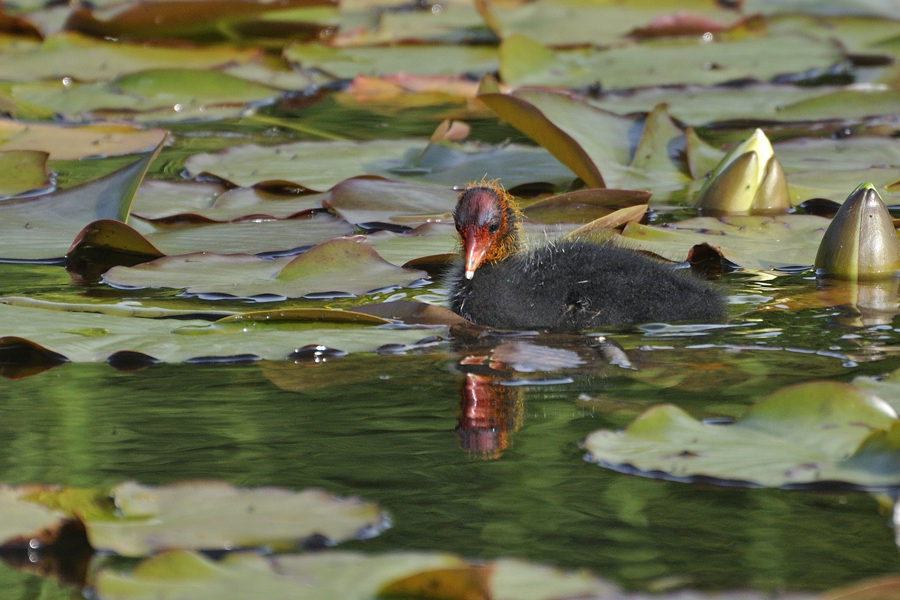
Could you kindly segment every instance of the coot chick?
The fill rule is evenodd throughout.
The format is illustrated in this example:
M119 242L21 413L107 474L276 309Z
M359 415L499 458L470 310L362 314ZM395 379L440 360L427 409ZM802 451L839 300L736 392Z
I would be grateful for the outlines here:
M719 322L725 319L724 297L710 284L688 273L680 272L668 264L622 249L582 240L560 241L531 250L524 250L522 242L522 216L505 190L494 182L468 186L460 195L453 215L463 246L463 257L449 270L450 306L453 311L478 324L505 329L537 329L578 330L633 323L690 321Z

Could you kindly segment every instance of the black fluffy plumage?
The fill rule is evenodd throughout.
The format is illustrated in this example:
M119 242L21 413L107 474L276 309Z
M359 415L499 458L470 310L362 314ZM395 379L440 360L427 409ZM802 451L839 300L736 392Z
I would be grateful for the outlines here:
M453 311L478 324L505 329L538 329L581 330L604 326L636 323L692 321L699 322L719 322L726 318L723 295L706 281L666 264L629 251L586 241L573 240L552 244L529 251L515 253L501 260L481 264L471 279L466 279L462 260L448 272L450 287L450 306Z

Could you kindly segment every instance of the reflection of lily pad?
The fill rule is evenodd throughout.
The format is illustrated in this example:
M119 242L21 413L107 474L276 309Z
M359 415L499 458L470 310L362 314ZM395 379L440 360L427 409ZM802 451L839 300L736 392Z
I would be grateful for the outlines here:
M423 271L398 268L381 258L362 237L335 239L320 245L299 256L279 258L271 260L247 255L192 254L166 257L130 268L114 267L104 276L105 282L118 286L133 288L154 287L181 288L192 294L225 294L241 297L272 295L294 298L316 293L339 292L358 294L393 285L406 285L427 275Z
M723 483L771 486L804 486L834 482L874 488L900 485L900 424L893 409L880 398L847 384L828 382L814 382L785 388L767 396L732 425L707 424L697 420L673 405L658 406L647 411L622 432L600 430L589 435L584 443L591 461L610 467L646 475L690 481L711 479Z

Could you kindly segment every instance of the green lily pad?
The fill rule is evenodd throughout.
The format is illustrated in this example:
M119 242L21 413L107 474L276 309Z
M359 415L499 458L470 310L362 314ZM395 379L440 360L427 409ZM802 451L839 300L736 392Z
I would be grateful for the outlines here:
M688 481L702 480L728 484L758 485L770 487L805 487L826 484L847 484L867 488L880 488L900 485L900 422L895 411L879 397L849 385L832 382L813 382L784 388L766 397L731 425L704 424L673 405L661 405L648 410L622 432L602 430L590 434L583 444L589 453L588 459L599 464L639 474Z
M331 42L336 45L373 46L407 42L456 44L477 41L491 42L495 38L485 24L473 2L441 2L441 8L437 10L385 10L376 4L346 5L342 6L339 32Z
M14 87L12 93L13 99L46 109L58 114L69 115L102 111L107 119L116 114L127 118L134 112L168 110L175 118L184 119L188 113L194 118L203 118L206 112L219 117L220 113L210 111L211 107L230 106L236 117L246 108L246 104L275 100L282 91L217 71L170 68L151 70L128 74L110 82L77 83L56 81L19 84ZM154 117L160 121L159 114Z
M116 503L117 518L113 520L87 520L86 527L90 544L96 549L110 550L126 556L143 556L159 550L171 548L222 549L260 546L283 550L294 548L302 541L312 536L320 536L332 542L375 535L386 526L385 518L378 506L355 498L339 499L321 490L290 491L276 488L238 489L221 482L185 483L156 488L131 482L118 485L110 492Z
M376 175L388 178L441 186L454 186L488 177L502 179L502 183L508 187L534 182L548 182L562 187L573 179L572 173L542 149L511 144L501 147L485 146L474 144L430 145L424 140L396 140L308 142L300 142L267 147L253 145L235 146L219 152L195 154L185 161L185 167L191 178L207 172L241 187L248 187L267 181L287 181L311 190L329 190L343 180L362 175Z
M109 80L130 73L163 68L210 69L233 63L244 63L257 58L257 50L239 50L223 46L199 48L170 48L113 42L89 38L73 33L61 33L47 38L40 47L15 54L14 58L8 56L0 64L0 80L24 82L68 77L80 81Z
M98 219L115 219L126 222L134 195L149 166L162 147L161 143L154 151L104 177L58 192L36 197L4 201L0 206L0 254L3 258L29 259L44 259L64 256L73 240L86 225Z
M662 227L629 223L620 235L610 239L616 246L652 252L670 260L683 261L695 244L708 243L720 249L726 259L744 268L764 270L793 266L810 266L814 263L819 244L831 220L818 216L789 214L776 216L758 216L730 215L717 218L702 217L676 222L672 226Z
M900 411L900 370L895 370L882 377L876 377L862 376L854 378L852 382L853 385L872 393L883 399L888 403L896 410Z
M315 317L308 320L289 320L273 322L235 322L211 323L207 320L182 318L175 321L158 317L179 316L162 309L131 304L106 305L86 304L76 311L59 309L65 306L18 302L13 305L0 303L0 326L4 333L0 345L10 338L20 338L73 362L101 362L120 351L138 352L165 362L179 362L241 356L281 361L298 348L309 345L322 345L348 352L373 352L386 343L413 344L428 335L447 335L439 326L424 333L421 329L384 328ZM227 313L228 311L192 311L200 316ZM35 360L40 360L40 355L34 352ZM190 310L181 315L192 315Z
M808 199L817 198L826 198L835 202L842 203L853 189L861 183L870 182L875 185L886 204L891 205L900 204L900 188L895 184L900 178L896 169L890 168L871 167L866 169L844 170L831 169L796 172L787 175L793 204L797 204Z
M47 152L26 150L24 151L0 151L0 197L14 196L47 188L50 184L46 165L48 156Z
M862 2L854 0L823 0L812 2L805 0L747 0L743 8L748 14L759 13L765 14L794 13L801 13L826 16L842 15L855 16L876 16L891 19L896 18L896 6L889 0L863 0Z
M451 214L456 204L458 193L452 190L401 182L359 178L346 180L335 186L324 203L341 217L352 223L383 222L413 227L428 222L448 222L453 220Z
M339 78L351 79L359 75L383 75L401 72L425 75L454 75L469 73L480 76L488 72L495 72L499 66L496 47L486 46L439 45L422 45L418 44L383 47L347 48L332 48L313 43L292 44L284 49L283 55L288 60L298 64L305 69L318 69Z
M190 294L225 294L237 297L273 295L295 298L317 293L340 292L359 294L393 285L406 285L426 276L425 272L397 267L381 258L363 237L334 239L319 245L300 256L279 258L270 260L248 255L193 254L167 257L132 267L115 267L104 275L104 280L111 285L132 288L158 287L183 288Z
M504 39L516 34L526 35L549 45L562 46L578 44L605 46L619 42L632 31L645 26L661 15L669 13L687 13L708 20L711 27L729 27L741 18L740 13L725 9L722 5L710 0L655 0L651 2L636 0L612 2L586 2L578 0L538 0L533 2L499 3L493 2L485 5L482 10L487 21L498 35Z
M46 532L56 530L67 516L59 511L25 500L29 496L40 490L39 486L10 487L3 484L0 488L0 504L3 517L0 521L0 546L7 545L16 545L27 546L30 539L35 538L44 543L50 541L42 538L48 537Z
M313 214L302 218L286 220L272 220L268 219L208 224L198 227L185 227L163 228L145 235L148 240L166 254L177 255L205 251L225 254L230 253L252 254L283 251L322 243L337 237L354 234L354 227L345 221L326 214Z
M571 600L588 597L618 597L619 592L614 585L598 579L585 572L566 573L556 569L515 560L500 560L485 564L472 564L455 555L434 553L395 552L379 555L333 551L305 554L283 554L268 558L248 553L234 553L217 562L196 553L179 550L172 550L144 560L130 574L109 566L102 568L96 577L95 588L99 597L105 600L134 600L158 598L161 593L171 600L240 599L259 597L362 600L378 597L419 597L452 599L487 598L530 600Z
M149 220L168 217L186 213L191 213L212 207L216 201L226 190L224 186L211 182L179 181L167 181L155 179L145 179L137 191L132 204L131 215Z
M513 35L504 39L500 51L500 73L504 82L516 85L545 85L561 87L581 87L599 82L607 89L624 89L671 84L695 84L708 85L745 78L769 81L779 75L804 72L816 68L824 70L844 60L837 44L794 35L785 35L729 41L704 42L697 39L658 41L646 41L640 44L599 50L593 48L558 51L543 50L539 42L521 35Z

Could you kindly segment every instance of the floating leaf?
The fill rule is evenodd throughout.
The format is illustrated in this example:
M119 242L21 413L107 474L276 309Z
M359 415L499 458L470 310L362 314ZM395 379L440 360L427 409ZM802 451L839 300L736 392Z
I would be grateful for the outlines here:
M381 47L351 48L331 48L316 44L303 43L290 45L283 52L284 57L306 69L319 69L339 78L351 79L361 74L373 76L402 72L423 75L456 75L462 73L469 73L480 76L487 72L495 72L498 67L497 49L489 46L441 45L423 45L419 44Z
M767 396L731 425L704 424L673 405L661 405L647 411L622 432L601 430L590 434L584 442L590 460L606 466L639 474L688 481L704 480L725 484L759 485L772 487L844 484L872 488L896 486L900 481L900 463L896 459L900 450L900 424L893 409L878 397L849 385L831 382L813 382L784 388Z
M352 223L393 223L413 227L426 222L442 222L452 220L451 213L456 203L458 193L452 190L400 182L358 178L347 180L336 185L324 203L341 217Z
M98 281L101 274L116 265L131 266L156 259L164 255L160 251L137 232L121 221L110 219L102 219L87 225L76 237L66 255L66 269L80 281Z
M11 487L4 485L0 487L0 512L4 516L0 520L0 546L13 546L28 547L28 542L32 539L36 539L41 545L52 542L49 537L53 531L59 528L66 515L58 511L28 500L28 497L43 489L38 486Z
M57 192L37 197L5 201L0 206L0 256L6 258L29 259L43 259L59 257L65 254L80 230L90 223L99 219L117 219L123 222L127 219L133 197L150 164L163 146L161 142L156 150L121 168L101 178Z
M46 165L48 153L42 151L24 150L22 151L0 151L0 197L18 195L47 188L50 184Z
M12 378L34 375L68 360L76 362L104 362L112 355L123 352L139 352L160 361L177 363L200 358L246 356L261 359L282 360L300 346L322 345L350 352L373 352L385 343L413 344L426 335L419 329L383 329L379 327L344 323L288 320L278 323L210 323L207 318L229 311L179 311L181 315L156 308L125 305L85 305L77 312L58 310L59 306L45 306L16 302L22 306L0 304L0 328L5 334L0 340L0 349L8 347L10 359L5 372ZM435 327L428 334L445 335L441 328ZM30 355L22 350L36 347L40 351ZM124 315L130 313L154 318L136 318ZM53 363L46 365L46 355L55 357ZM189 319L192 312L202 318ZM182 317L177 319L158 318L167 316Z
M240 297L275 295L294 298L316 293L337 292L359 294L391 285L406 285L425 276L424 272L399 268L383 260L362 237L340 238L324 243L301 255L270 260L248 255L231 255L201 254L170 256L130 268L118 267L112 269L103 277L107 283L125 287L157 287L184 288L189 294L224 294Z
M126 556L141 556L167 548L226 549L261 546L282 550L294 548L310 537L322 538L334 543L358 537L369 537L381 531L387 525L378 506L355 498L339 499L321 490L291 491L275 488L239 489L224 483L214 482L185 483L156 488L131 482L118 485L110 492L116 504L118 518L114 520L89 520L85 523L90 543L95 549L110 550Z
M377 175L389 178L445 186L460 185L487 176L499 178L510 188L520 184L541 181L563 186L572 180L572 174L542 149L513 145L498 147L469 144L446 146L442 144L433 145L425 151L428 141L411 139L397 140L310 142L301 142L265 147L253 145L235 146L213 154L199 153L187 159L184 166L191 177L209 173L239 186L246 187L273 180L290 182L312 190L327 190L344 180L362 175Z
M477 566L450 554L401 552L373 555L334 551L303 554L283 554L267 558L251 553L232 553L220 561L214 561L200 554L181 550L172 550L144 560L130 574L107 565L97 574L95 585L98 596L105 600L134 600L158 598L162 593L173 600L233 600L259 597L362 600L397 594L456 600L488 598L530 600L571 600L588 597L617 597L619 592L615 586L591 576L588 572L567 573L551 568L515 560L501 560Z
M141 130L125 125L92 125L75 127L36 123L23 123L15 121L0 119L0 150L39 151L48 153L50 160L76 160L89 157L122 155L151 150L159 145L166 137L166 131L158 129Z
M244 63L255 59L260 53L255 50L239 50L223 46L198 48L168 48L92 39L73 33L61 33L48 37L39 47L16 54L14 59L7 58L0 63L0 80L24 82L68 77L80 81L109 80L129 73L163 68L210 69L232 63Z
M652 252L670 260L683 261L694 246L698 244L707 243L719 249L727 260L748 269L764 270L792 266L812 266L820 241L830 221L822 217L810 215L789 215L763 216L731 215L717 218L702 217L680 221L665 227L628 223L620 236L611 237L611 242L618 246Z
M712 84L747 78L768 81L780 75L805 72L812 69L826 69L844 60L836 44L796 35L771 35L761 38L750 38L732 41L703 41L695 39L657 41L602 50L593 48L556 51L546 50L537 42L520 35L511 36L503 40L500 52L501 59L500 72L504 83L519 85L542 85L562 87L582 87L599 82L606 89L623 89L671 84Z

